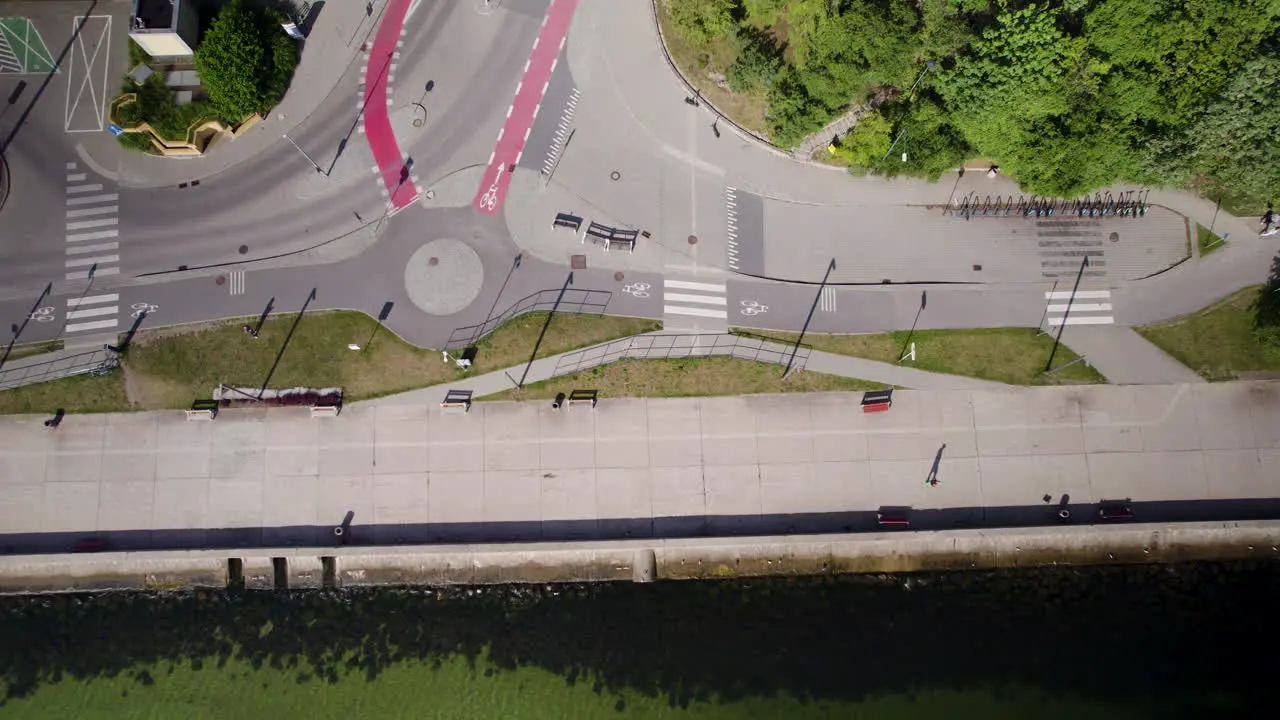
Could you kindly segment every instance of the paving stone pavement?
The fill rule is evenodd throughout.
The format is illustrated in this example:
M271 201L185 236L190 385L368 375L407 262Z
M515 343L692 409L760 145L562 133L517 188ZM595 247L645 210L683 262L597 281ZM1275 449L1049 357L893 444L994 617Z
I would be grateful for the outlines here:
M1237 382L1220 384L1115 387L1101 386L897 392L888 412L862 413L857 393L832 393L677 399L603 399L597 407L552 408L549 403L475 403L468 412L447 412L436 403L354 403L336 417L313 418L302 408L225 410L212 422L190 422L179 412L71 416L53 430L31 416L0 417L0 548L15 553L65 551L87 537L101 538L112 550L331 544L334 528L347 520L350 543L405 543L873 531L879 507L909 507L916 529L1044 524L1062 507L1088 522L1100 501L1128 499L1142 519L1153 522L1280 517L1275 478L1280 477L1280 382Z

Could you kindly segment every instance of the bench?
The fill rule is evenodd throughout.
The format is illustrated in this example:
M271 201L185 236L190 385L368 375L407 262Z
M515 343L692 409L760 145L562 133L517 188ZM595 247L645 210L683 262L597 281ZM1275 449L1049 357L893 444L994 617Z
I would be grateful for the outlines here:
M211 421L215 419L218 412L219 404L217 400L211 399L202 399L194 401L191 408L185 411L187 421Z
M76 541L73 548L75 552L99 552L106 549L107 543L105 539L98 537L92 538L83 538Z
M567 213L557 213L552 225L553 230L558 227L563 227L571 229L576 233L580 228L583 221L583 218Z
M889 410L892 404L892 389L864 392L861 402L862 411L865 413L876 412L881 412Z
M634 253L638 231L632 231L614 229L612 235L605 244L604 250L608 252L612 245L617 244L623 247L631 253Z
M337 417L340 413L341 408L340 405L318 405L310 407L310 417L314 418L321 417Z
M593 221L589 225L582 238L581 244L585 244L586 240L590 237L593 243L607 246L613 235L614 229L610 227L602 225Z
M595 408L597 403L598 391L594 389L576 389L571 391L567 401L566 409L571 409L576 404L581 404L590 403L591 408Z
M473 392L469 390L449 390L441 404L442 412L456 412L459 410L464 413L468 413L471 406Z

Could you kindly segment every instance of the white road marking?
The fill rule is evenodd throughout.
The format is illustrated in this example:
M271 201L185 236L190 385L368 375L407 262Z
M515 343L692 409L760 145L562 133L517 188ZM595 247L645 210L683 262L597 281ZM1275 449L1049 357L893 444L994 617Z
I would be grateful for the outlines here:
M119 298L119 294L103 294L105 295L89 296L82 298L73 298L66 301L67 307L76 307L82 305L87 305L114 302L118 302Z
M103 184L85 184L83 185L72 185L67 187L66 190L68 195L90 192L98 192L103 190ZM83 178L86 176L82 174L78 177Z
M118 326L118 319L110 319L112 320L92 321L94 322L68 324L65 328L65 332L73 332L106 329L114 328Z
M118 194L114 193L92 196L67 198L66 203L67 206L85 205L108 202L118 202Z
M109 251L118 249L119 243L115 242L104 243L80 246L71 246L66 249L66 254L71 255L87 254L88 253Z
M68 218L110 214L118 213L118 206L112 205L105 205L96 207L68 210L66 214Z
M1115 320L1110 316L1082 316L1070 315L1064 324L1062 317L1051 317L1047 319L1048 324L1055 327L1063 325L1083 325L1112 324Z
M1111 297L1110 291L1096 291L1082 290L1074 293L1075 299L1103 299ZM1045 292L1045 298L1048 300L1065 300L1073 297L1073 293L1069 291L1058 291L1054 292Z
M119 236L119 230L106 230L87 233L75 234L70 234L65 238L69 242L76 242L101 239L114 238Z
M68 268L86 266L90 266L95 264L118 263L120 259L118 255L111 255L107 256L103 256L68 259L64 265Z
M727 311L677 306L664 306L664 313L714 318L723 319L727 319Z
M723 306L727 305L727 298L720 296L714 296L694 295L674 293L664 293L663 297L665 301L715 305L719 305Z
M98 268L95 272L95 277L113 275L117 275L120 271L119 267L110 267L106 268ZM88 279L88 270L70 272L65 275L67 280L83 280Z
M1050 304L1048 307L1048 312L1066 313L1069 309L1072 314L1079 312L1090 312L1111 311L1113 306L1109 303L1065 303L1061 304Z
M109 218L105 219L93 220L88 221L68 222L66 228L68 231L108 226L113 226L118 224L118 218Z
M726 292L726 285L722 284L718 284L704 283L664 279L664 287L668 287L676 289L691 290L709 292Z
M80 310L73 310L66 313L67 319L79 319L91 317L100 317L106 315L110 315L118 312L118 306L110 306L108 307L97 307Z
M837 304L835 288L831 287L823 287L820 296L820 309L824 312L836 312L837 308Z
M82 182L87 179L87 174L83 173L78 173L76 174L68 174L67 179L68 183L78 182Z

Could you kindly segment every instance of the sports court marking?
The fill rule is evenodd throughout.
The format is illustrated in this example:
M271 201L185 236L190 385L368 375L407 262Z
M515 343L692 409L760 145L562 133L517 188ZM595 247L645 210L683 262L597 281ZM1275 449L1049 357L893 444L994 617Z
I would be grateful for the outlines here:
M21 74L45 74L56 71L56 63L38 31L28 18L22 17L0 18L0 73Z
M102 132L105 127L105 116L107 101L107 66L110 53L109 44L112 17L108 15L99 15L73 18L73 40L69 60L67 78L67 95L64 128L65 132Z

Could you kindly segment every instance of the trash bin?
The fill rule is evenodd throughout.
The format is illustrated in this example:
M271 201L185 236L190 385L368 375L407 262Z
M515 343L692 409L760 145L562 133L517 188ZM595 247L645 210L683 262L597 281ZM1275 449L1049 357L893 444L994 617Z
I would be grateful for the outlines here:
M566 398L565 393L561 392L556 395L553 401L553 409L557 410L561 408Z
M1070 520L1071 516L1070 510L1066 508L1063 508L1058 511L1057 515L1060 521L1066 522Z

